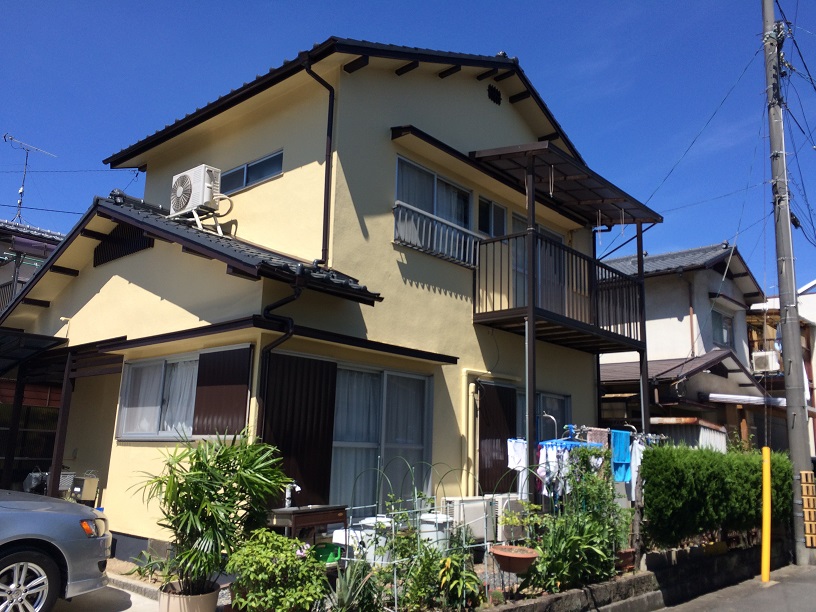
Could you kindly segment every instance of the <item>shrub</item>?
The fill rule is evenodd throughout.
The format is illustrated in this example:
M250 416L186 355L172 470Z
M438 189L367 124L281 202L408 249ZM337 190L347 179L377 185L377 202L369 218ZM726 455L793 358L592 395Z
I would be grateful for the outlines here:
M641 467L644 495L645 533L655 545L677 547L690 538L720 531L740 531L761 527L762 461L759 452L733 452L724 454L710 450L689 448L682 445L646 448ZM787 455L782 453L771 453L772 483L772 517L777 523L790 520L792 504L792 464Z
M565 496L556 515L540 514L540 507L527 504L520 515L510 517L506 524L522 524L529 532L526 544L538 550L539 557L522 582L521 588L533 587L553 592L607 580L615 575L615 551L628 532L630 514L622 509L617 503L612 482L610 451L578 446L570 452L570 467L567 477L569 494Z
M329 590L323 564L303 548L305 544L265 529L259 529L252 533L250 539L234 552L227 565L227 571L236 575L233 585L233 607L251 612L265 612L274 610L309 611L321 604Z

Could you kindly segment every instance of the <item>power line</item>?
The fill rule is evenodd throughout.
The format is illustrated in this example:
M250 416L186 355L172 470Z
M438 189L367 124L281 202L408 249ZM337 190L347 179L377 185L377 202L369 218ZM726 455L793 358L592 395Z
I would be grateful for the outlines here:
M28 210L44 212L48 212L64 214L78 215L82 215L82 212L71 211L56 209L51 209L43 208L28 206L24 206L23 209ZM0 207L17 208L17 205L0 204Z
M763 187L763 183L753 184L721 195L687 204L682 205L663 210L661 214L667 214L679 210L722 199L738 194L746 192L759 187Z
M719 104L700 130L677 161L672 167L660 183L646 200L643 204L648 204L657 192L666 182L673 173L676 168L683 160L700 137L705 131L743 77L757 56L762 50L761 45L751 58L745 67Z

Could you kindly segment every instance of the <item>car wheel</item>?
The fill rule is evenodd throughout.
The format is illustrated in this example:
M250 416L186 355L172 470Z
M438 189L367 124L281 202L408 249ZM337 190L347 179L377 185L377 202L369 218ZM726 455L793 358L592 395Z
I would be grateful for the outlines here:
M60 572L55 562L49 557L37 551L18 551L0 556L0 610L11 612L48 612L54 607L60 586Z

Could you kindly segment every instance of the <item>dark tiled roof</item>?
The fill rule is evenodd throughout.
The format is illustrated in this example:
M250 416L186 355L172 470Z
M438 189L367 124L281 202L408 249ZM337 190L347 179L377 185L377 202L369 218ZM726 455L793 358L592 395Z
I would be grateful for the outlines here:
M285 60L281 66L277 67L221 97L210 102L139 141L106 158L103 163L116 167L124 167L128 160L239 104L302 71L307 64L312 65L335 53L363 55L390 59L454 65L482 67L489 70L494 68L514 73L520 80L554 128L570 153L579 160L583 161L575 146L568 138L542 99L520 67L517 59L501 54L490 56L441 51L333 37L321 43L315 44L311 50L301 52L292 60Z
M58 232L53 231L5 220L0 220L0 233L7 233L55 244L64 239L64 235Z
M252 276L265 277L291 283L301 276L308 288L369 304L383 300L379 294L370 291L356 279L336 270L326 269L229 236L222 236L210 231L199 230L196 226L176 219L169 218L157 207L115 191L107 198L96 198L94 206L101 212L115 220L135 225L154 235L176 242L187 248L221 261L241 272Z
M726 242L713 245L655 255L648 255L644 257L644 274L653 275L676 271L680 269L686 270L710 267L729 256L732 246ZM637 256L632 256L604 260L605 264L610 266L625 274L637 275Z
M687 359L681 358L672 359L652 360L648 361L648 377L653 380L673 380L686 376L691 376L716 364L721 362L730 357L737 361L733 352L729 350L715 349L703 355ZM601 383L616 383L631 382L639 380L640 374L640 362L622 362L620 363L606 363L600 365Z

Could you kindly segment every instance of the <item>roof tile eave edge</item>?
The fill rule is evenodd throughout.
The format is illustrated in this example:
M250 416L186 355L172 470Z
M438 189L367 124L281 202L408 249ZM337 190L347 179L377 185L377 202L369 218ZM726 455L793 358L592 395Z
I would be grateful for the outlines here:
M59 243L49 257L45 260L37 271L25 284L21 290L0 312L0 327L11 315L13 310L22 303L24 299L39 282L68 248L96 215L100 204L105 199L96 195L92 204L75 225L65 236L63 240Z

